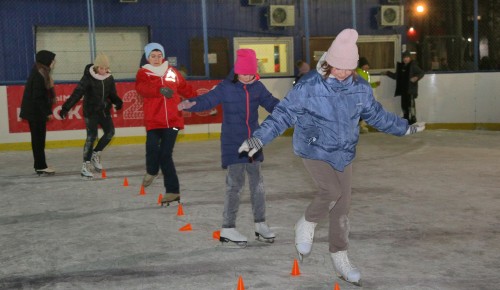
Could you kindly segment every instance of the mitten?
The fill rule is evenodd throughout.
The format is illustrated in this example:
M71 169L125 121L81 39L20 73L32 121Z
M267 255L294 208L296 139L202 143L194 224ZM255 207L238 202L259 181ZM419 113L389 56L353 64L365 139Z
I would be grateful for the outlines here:
M180 111L189 109L195 105L196 103L195 101L191 102L189 100L185 100L181 102L178 105L178 110Z
M420 132L421 132L426 129L425 128L426 123L424 122L420 122L410 125L405 135L408 135Z
M167 87L163 87L161 88L160 89L160 93L165 97L168 99L170 99L173 95L173 90Z
M240 153L246 151L244 152L248 152L248 156L251 157L260 150L263 146L263 144L261 140L255 137L251 137L243 142L241 146L239 147L238 152Z
M63 108L59 111L59 115L61 119L65 119L68 114L68 110L67 110Z

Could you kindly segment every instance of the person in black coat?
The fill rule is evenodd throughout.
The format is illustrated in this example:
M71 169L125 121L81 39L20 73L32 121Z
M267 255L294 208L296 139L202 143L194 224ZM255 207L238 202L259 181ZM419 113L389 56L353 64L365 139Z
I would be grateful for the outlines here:
M418 96L418 82L424 75L424 71L417 65L416 61L413 61L409 52L405 51L402 56L402 62L397 62L396 74L387 70L386 75L391 78L396 80L396 85L395 96L401 96L401 106L404 116L409 122L409 124L417 123L415 105L415 100Z
M41 50L36 55L36 62L33 67L25 86L21 107L20 118L24 119L28 121L31 135L31 142L34 160L34 168L37 174L54 174L55 170L47 166L45 152L46 130L46 122L52 118L52 109L55 99L54 82L50 74L55 65L55 53L45 50Z
M70 110L81 98L85 96L83 103L83 111L86 127L87 135L83 150L83 163L81 172L81 176L89 179L93 178L93 174L92 169L98 172L102 171L102 165L100 161L100 154L109 143L115 134L115 130L110 111L114 103L116 111L122 108L123 102L117 94L114 79L109 70L109 60L107 56L103 54L99 54L96 58L93 64L89 64L85 67L84 74L71 96L65 101L60 112L60 117L64 119ZM95 148L93 146L98 134L98 128L99 124L105 133L99 140Z

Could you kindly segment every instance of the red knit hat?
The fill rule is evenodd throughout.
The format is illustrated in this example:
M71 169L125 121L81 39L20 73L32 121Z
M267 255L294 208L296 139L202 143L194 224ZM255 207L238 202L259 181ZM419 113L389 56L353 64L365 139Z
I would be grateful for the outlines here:
M238 49L237 51L237 55L236 62L234 67L234 71L236 74L247 75L256 75L257 73L257 60L256 56L255 51L251 49L247 49L243 48L244 49Z

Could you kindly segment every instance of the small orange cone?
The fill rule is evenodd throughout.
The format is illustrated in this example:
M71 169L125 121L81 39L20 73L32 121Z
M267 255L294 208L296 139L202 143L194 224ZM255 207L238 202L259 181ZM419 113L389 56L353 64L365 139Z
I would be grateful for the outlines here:
M146 193L143 185L141 185L140 191L139 195L146 195Z
M101 173L101 177L102 179L106 179L107 178L106 171L105 169L102 169Z
M192 227L190 223L189 223L184 226L180 228L179 227L179 231L191 231L192 229Z
M158 202L157 200L158 205L161 205L161 202L163 198L163 194L160 193L158 197Z
M126 176L124 179L123 186L125 187L129 186L128 179Z
M238 284L236 290L244 290L245 288L243 280L241 275L240 275L238 280Z
M220 238L220 230L217 230L213 232L213 238L217 240L221 239Z
M300 274L300 272L297 259L294 259L294 262L291 274L293 276L299 276Z
M337 282L335 282L334 289L335 290L340 290L340 287Z
M177 216L183 216L184 214L182 204L179 203L178 206Z

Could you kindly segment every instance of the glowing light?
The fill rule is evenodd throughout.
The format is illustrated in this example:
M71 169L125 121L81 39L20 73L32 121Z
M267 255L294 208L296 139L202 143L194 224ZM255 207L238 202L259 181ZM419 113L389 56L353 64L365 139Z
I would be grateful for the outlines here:
M416 6L416 11L419 13L424 13L425 9L425 6L421 4L420 4Z

